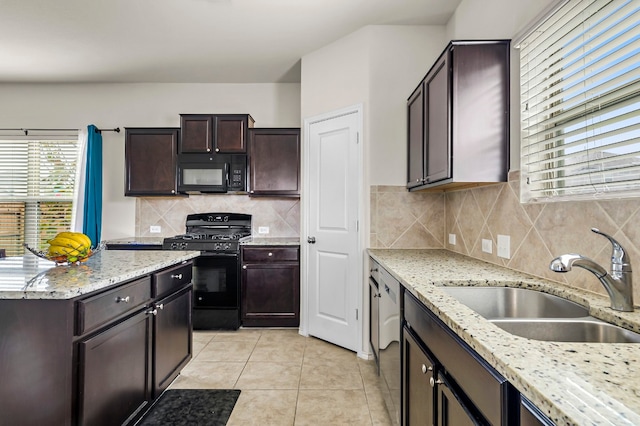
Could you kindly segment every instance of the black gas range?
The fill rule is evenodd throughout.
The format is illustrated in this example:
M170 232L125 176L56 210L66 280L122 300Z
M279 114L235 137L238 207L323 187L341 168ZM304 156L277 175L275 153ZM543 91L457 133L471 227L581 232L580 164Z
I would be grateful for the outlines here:
M240 324L240 287L239 283L240 271L240 239L251 235L251 215L235 213L201 213L188 215L186 221L186 233L164 239L162 246L163 250L201 250L201 255L194 259L193 275L194 295L193 328L199 330L222 329L237 329Z

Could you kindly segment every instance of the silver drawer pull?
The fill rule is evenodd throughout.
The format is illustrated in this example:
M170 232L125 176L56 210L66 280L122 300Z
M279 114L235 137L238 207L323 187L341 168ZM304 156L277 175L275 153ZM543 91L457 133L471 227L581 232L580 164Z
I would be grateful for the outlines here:
M246 267L248 266L244 265L243 264L242 269L246 270L248 268Z
M116 299L116 303L129 303L130 299L130 296L123 297L119 296Z
M170 276L171 278L181 280L183 278L183 274L179 273L181 274L172 275Z
M270 252L268 254L269 257L273 256L273 254L274 253Z
M157 315L158 311L157 309L153 309L145 312L147 313L145 314Z
M160 304L156 305L157 309L163 310L164 308L164 304Z

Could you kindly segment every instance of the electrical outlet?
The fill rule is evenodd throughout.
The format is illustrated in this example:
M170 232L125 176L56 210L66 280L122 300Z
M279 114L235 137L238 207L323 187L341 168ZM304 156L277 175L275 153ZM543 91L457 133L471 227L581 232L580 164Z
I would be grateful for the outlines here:
M260 226L258 229L258 233L261 234L268 234L269 232L269 227L265 226Z
M449 234L449 244L454 245L456 245L456 234Z
M161 226L157 225L154 225L150 226L150 233L162 233Z
M483 252L491 254L492 252L492 240L486 239L482 239L482 250Z
M510 236L506 235L497 235L497 256L503 258L510 259Z

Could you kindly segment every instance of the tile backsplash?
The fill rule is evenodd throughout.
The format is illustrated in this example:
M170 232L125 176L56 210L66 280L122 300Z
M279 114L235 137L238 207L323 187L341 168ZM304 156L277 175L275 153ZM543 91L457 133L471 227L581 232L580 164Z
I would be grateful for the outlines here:
M518 173L511 173L511 182L443 193L409 193L402 187L371 186L371 248L443 248L495 264L606 295L604 288L592 274L578 267L563 275L549 270L549 263L556 256L567 253L577 253L593 259L606 269L610 270L611 244L603 237L595 234L589 230L595 227L613 236L629 253L633 270L640 272L640 199L583 201L536 204L520 204ZM510 259L497 257L497 235L508 235L510 239ZM492 254L482 252L482 239L492 240ZM456 234L456 245L448 244L448 234ZM635 300L640 301L640 285L634 287Z
M253 198L245 195L223 194L208 194L206 195L193 195L182 198L173 197L145 198L140 197L136 199L136 236L146 237L150 236L167 237L184 233L186 216L193 213L228 212L252 214L253 235L258 235L258 227L269 227L269 234L260 235L266 237L299 237L300 219L300 208L299 199L289 198ZM150 233L150 226L161 226L161 233Z

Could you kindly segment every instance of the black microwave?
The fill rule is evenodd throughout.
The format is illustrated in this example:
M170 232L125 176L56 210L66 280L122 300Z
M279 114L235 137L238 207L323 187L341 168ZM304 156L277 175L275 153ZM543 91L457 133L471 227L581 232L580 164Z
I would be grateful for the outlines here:
M194 154L180 154L178 158L178 192L185 193L213 193L242 192L246 191L247 155Z

